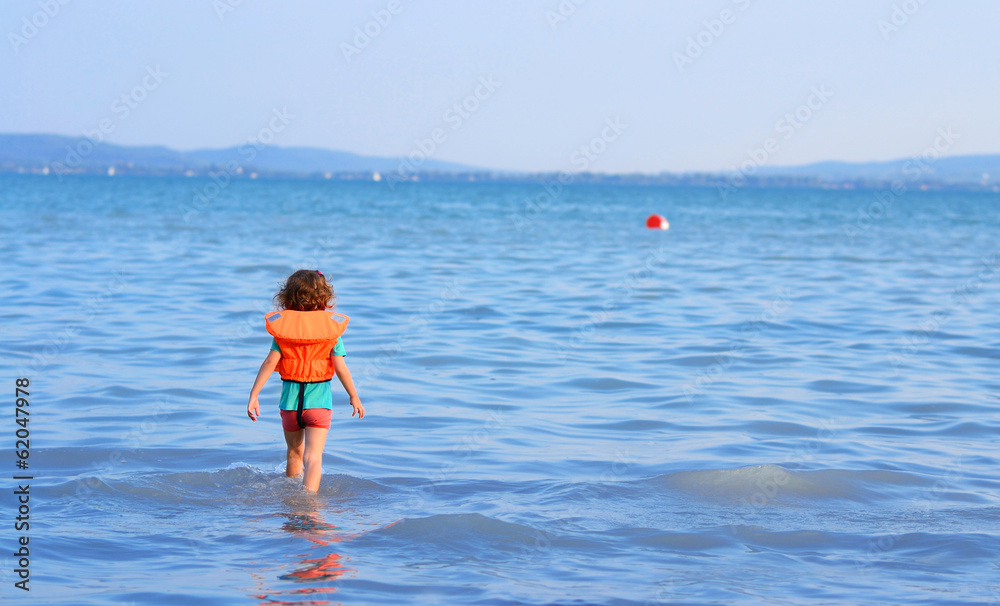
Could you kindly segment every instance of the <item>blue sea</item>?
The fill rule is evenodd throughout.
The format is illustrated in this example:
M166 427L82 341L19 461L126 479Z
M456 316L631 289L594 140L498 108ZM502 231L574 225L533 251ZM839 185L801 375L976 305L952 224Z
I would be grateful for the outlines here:
M160 178L7 176L0 178L0 260L5 436L0 464L12 474L30 474L30 530L14 531L18 480L6 479L1 493L3 597L15 604L601 604L1000 604L1000 194L958 192L752 189L721 193L713 188L468 183L461 184ZM262 319L281 280L302 267L322 270L335 284L338 311L352 318L343 343L367 416L358 421L337 383L321 488L314 496L285 476L276 374L262 392L262 420L246 419L247 393L270 344ZM29 378L29 469L15 468L15 380ZM30 537L30 593L17 589L17 536ZM671 221L667 232L643 227L652 212Z

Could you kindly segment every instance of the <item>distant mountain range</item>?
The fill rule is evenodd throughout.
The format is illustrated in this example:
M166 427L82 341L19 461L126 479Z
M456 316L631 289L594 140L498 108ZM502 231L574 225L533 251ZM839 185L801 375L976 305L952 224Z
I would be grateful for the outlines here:
M546 181L556 177L555 173L524 173L487 169L429 158L416 162L400 157L376 157L319 148L244 145L219 149L205 149L182 152L163 146L124 146L94 141L81 137L35 134L0 134L0 172L167 175L205 176L224 169L236 176L269 176L379 179L377 172L389 179L518 181ZM925 188L956 188L1000 191L1000 154L958 156L924 159L915 158L876 162L822 162L798 166L759 166L741 183L751 186L839 187L885 187L900 179L909 186L920 185ZM719 186L732 181L732 173L721 171L714 173L677 173L609 175L594 173L575 174L574 181L582 183L603 183Z
M49 168L53 172L105 173L113 166L122 172L167 173L203 172L224 167L233 163L247 173L304 175L330 173L365 173L398 171L402 163L405 172L423 171L457 173L482 171L477 167L431 159L416 162L399 157L376 157L319 148L245 145L219 149L205 149L182 152L163 146L123 146L102 142L95 144L91 139L39 134L0 134L0 172Z
M992 155L970 155L923 159L919 158L862 163L829 161L797 166L771 167L762 167L758 174L767 176L808 177L816 177L829 182L841 182L853 180L878 181L890 182L897 179L910 180L932 180L955 183L990 182L1000 185L1000 154Z

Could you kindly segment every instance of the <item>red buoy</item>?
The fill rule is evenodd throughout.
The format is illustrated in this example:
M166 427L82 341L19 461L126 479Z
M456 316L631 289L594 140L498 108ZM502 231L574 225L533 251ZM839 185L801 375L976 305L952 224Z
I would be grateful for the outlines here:
M654 214L648 217L646 221L646 227L650 229L660 229L665 230L669 229L669 223L666 218L660 215Z

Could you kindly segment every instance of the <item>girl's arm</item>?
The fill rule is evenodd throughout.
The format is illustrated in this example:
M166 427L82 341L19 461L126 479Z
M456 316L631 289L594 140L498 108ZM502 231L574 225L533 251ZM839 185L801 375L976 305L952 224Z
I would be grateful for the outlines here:
M247 411L248 416L254 423L260 414L259 409L258 397L259 393L273 372L281 356L280 352L271 350L262 363L259 369L249 396Z
M343 356L332 355L336 375L342 384L350 399L350 402L353 408L352 417L356 414L359 414L359 419L364 417L365 410L356 392L351 375Z

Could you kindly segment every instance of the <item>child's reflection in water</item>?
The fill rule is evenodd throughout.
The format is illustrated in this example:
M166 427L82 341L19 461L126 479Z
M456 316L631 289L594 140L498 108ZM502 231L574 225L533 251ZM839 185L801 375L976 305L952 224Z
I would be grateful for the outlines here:
M328 547L354 535L344 535L339 527L326 523L319 511L319 501L315 495L304 495L300 494L286 499L289 511L273 515L286 518L280 527L294 536L304 538L319 547ZM335 581L356 570L345 566L346 558L334 552L324 554L299 560L300 566L290 572L277 576L283 581L290 581L296 583L318 583ZM255 597L262 600L261 604L306 604L325 605L334 603L323 599L318 594L333 593L339 590L336 584L320 585L310 587L298 587L284 591L272 591Z

